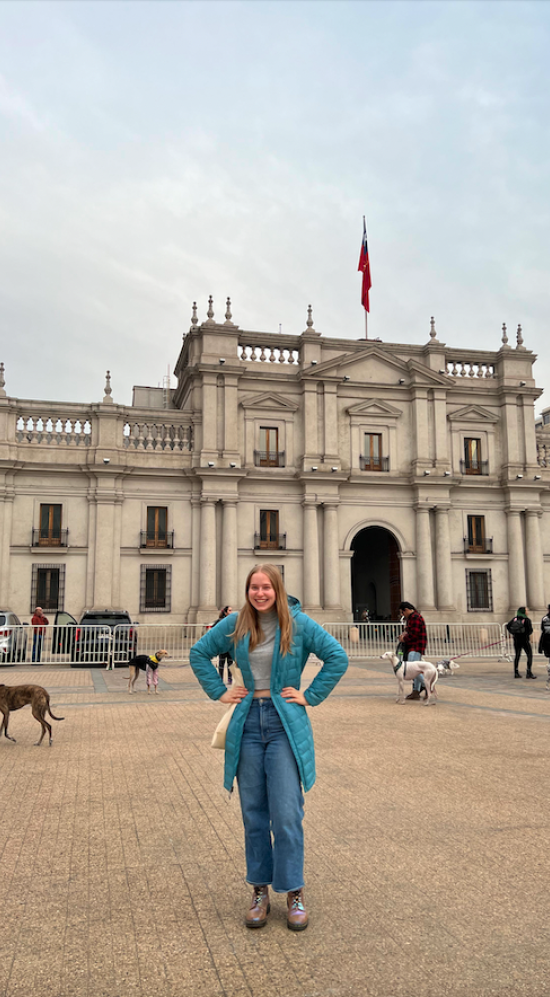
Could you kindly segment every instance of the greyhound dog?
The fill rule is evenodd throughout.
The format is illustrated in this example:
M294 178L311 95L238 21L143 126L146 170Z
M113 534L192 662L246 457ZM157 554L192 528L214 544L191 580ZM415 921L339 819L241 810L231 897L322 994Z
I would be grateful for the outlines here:
M168 657L168 652L164 649L156 652L152 657L144 654L136 656L129 661L129 672L128 691L131 695L135 690L135 686L140 670L145 671L148 663L157 667L164 657Z
M42 734L36 745L40 745L47 730L49 734L49 745L52 746L52 728L45 718L47 712L55 721L61 721L65 719L57 717L51 712L49 693L42 687L30 684L26 685L8 686L0 683L0 711L4 715L0 729L0 738L3 730L6 738L15 742L16 739L8 735L8 725L10 713L23 707L27 704L31 705L32 714L42 727Z
M427 696L424 706L435 704L437 697L435 687L438 677L438 671L435 665L425 660L418 661L404 662L394 652L386 651L381 657L388 660L392 663L394 673L398 682L398 695L396 702L401 705L404 703L404 682L414 680L418 675L422 674L424 678Z

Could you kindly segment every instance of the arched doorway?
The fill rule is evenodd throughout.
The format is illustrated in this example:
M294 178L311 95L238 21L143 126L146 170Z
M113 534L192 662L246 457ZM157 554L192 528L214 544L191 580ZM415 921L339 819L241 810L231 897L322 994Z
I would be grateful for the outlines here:
M398 607L402 599L401 590L401 575L398 543L392 533L382 527L367 527L358 532L351 543L353 554L351 569L352 605L354 619L359 620L364 609L368 609L370 620L390 620L395 621L399 619Z

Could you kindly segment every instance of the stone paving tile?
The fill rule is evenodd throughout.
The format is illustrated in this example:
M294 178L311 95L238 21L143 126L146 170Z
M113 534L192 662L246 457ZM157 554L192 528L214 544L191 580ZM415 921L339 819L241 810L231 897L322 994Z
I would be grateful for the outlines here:
M204 699L188 667L166 669L164 694L127 696L122 670L98 673L77 669L9 669L9 684L36 680L50 688L53 708L62 703L65 722L54 725L54 747L34 747L38 726L27 708L13 715L10 726L19 743L0 742L0 840L3 929L0 944L0 996L5 997L295 997L517 997L547 997L550 968L546 942L550 831L547 815L550 698L532 685L512 681L509 663L477 662L439 685L439 705L395 704L395 680L376 662L354 663L332 699L311 714L316 736L319 782L306 799L306 892L312 923L305 934L286 930L284 897L274 896L268 926L260 932L247 931L242 921L250 890L244 883L243 839L238 800L221 789L223 756L208 745L222 708Z

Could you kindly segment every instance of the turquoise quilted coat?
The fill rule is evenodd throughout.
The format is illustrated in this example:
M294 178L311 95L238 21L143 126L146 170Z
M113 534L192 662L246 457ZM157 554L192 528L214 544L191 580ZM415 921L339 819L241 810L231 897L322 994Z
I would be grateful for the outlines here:
M288 686L299 689L303 670L311 652L324 662L322 667L304 693L308 706L316 706L326 698L346 671L349 660L341 645L317 623L301 611L299 601L289 595L288 600L294 626L294 639L291 653L282 657L279 649L280 631L277 627L271 675L271 697L283 724L296 759L304 792L308 791L315 783L315 760L312 730L306 708L299 704L286 702L281 695L281 690ZM229 651L242 671L244 683L249 693L234 710L226 736L224 786L230 792L237 772L243 728L252 703L254 684L248 655L249 635L238 642L235 653L230 635L235 629L237 614L233 613L215 625L190 650L190 664L202 687L211 699L218 700L227 689L210 659Z

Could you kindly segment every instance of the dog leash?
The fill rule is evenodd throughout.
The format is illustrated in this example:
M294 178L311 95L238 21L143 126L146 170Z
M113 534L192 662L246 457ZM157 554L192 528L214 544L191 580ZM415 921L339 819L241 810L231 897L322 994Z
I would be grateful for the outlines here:
M464 652L458 655L451 657L449 657L445 660L452 661L456 660L461 657L470 655L475 654L475 650L471 650L473 651ZM502 640L498 640L500 641L493 642L486 645L481 645L477 650L485 649L502 644Z

